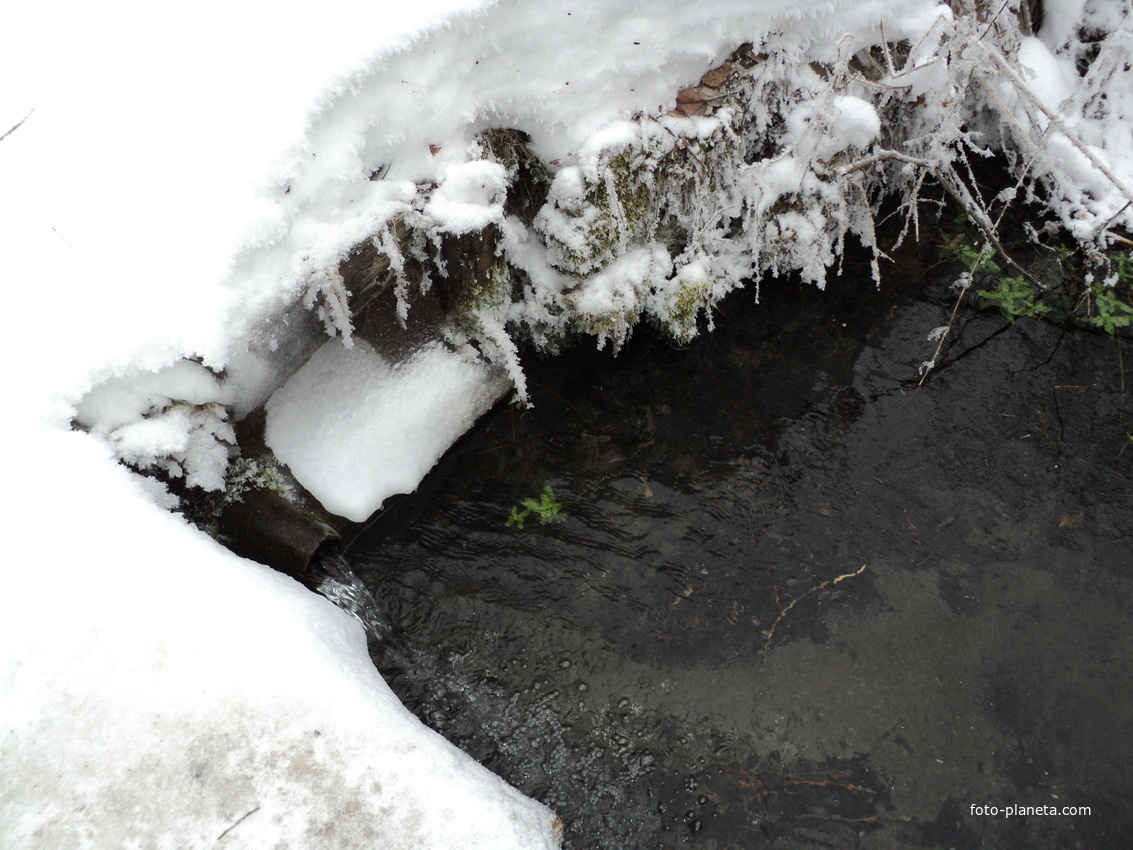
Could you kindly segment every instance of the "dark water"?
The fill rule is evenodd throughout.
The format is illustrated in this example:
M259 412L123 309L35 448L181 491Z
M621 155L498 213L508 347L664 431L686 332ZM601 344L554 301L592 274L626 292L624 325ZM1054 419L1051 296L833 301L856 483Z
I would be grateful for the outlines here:
M935 346L926 335L946 320L954 297L912 257L889 291L834 281L827 290L765 283L761 306L744 293L723 304L715 331L680 351L642 331L618 358L581 349L529 368L534 410L498 409L451 452L416 495L397 504L353 546L350 561L386 609L404 645L384 669L396 691L425 721L564 819L568 848L963 848L1128 847L1133 830L1133 565L1130 409L1118 343L1106 337L962 309L943 366L918 389L916 371ZM510 508L550 484L570 515L566 523L505 528ZM1009 805L1091 807L1089 815L1004 817ZM972 806L997 806L1000 816L972 814Z

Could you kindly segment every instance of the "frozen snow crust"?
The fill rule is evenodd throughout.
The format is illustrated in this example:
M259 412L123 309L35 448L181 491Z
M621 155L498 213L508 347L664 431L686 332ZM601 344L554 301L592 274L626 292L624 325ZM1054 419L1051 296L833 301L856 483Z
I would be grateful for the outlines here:
M496 373L460 353L470 340L506 370L523 397L517 337L552 349L579 332L617 346L642 318L686 339L719 298L751 276L796 271L820 284L849 233L872 245L872 211L886 191L904 200L915 227L915 196L931 175L986 225L989 200L974 195L967 160L999 149L1020 181L1016 192L1046 207L1082 245L1101 250L1110 229L1131 226L1133 88L1126 70L1133 30L1123 4L1098 0L1051 3L1043 30L1023 36L1014 3L914 0L718 0L714 3L464 0L395 7L332 0L299 17L265 5L198 4L186 16L132 4L25 4L7 15L0 98L0 267L11 302L2 342L10 368L2 471L15 503L0 612L0 844L24 847L555 847L554 818L429 732L400 707L371 666L358 625L290 580L236 557L166 510L177 502L156 479L133 476L118 461L203 490L220 490L236 447L233 420L270 398L276 445L330 508L361 517L390 493L411 487L497 390ZM493 231L497 261L420 361L380 362L353 330L352 300L339 266L352 247L375 239L404 311L419 293L465 271L435 261L444 240ZM546 191L535 210L517 210L509 193L523 180ZM344 337L305 367L312 329ZM356 480L389 469L396 454L396 474L359 496ZM336 461L358 474L328 473L342 442L360 450ZM489 141L495 128L521 133L510 148ZM411 233L403 244L387 225L396 217Z

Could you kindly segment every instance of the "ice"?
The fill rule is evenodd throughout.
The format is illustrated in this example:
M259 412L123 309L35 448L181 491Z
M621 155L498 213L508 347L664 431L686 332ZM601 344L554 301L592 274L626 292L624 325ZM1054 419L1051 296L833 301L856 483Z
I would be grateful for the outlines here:
M507 384L496 371L438 343L430 344L403 360L393 364L362 339L348 349L338 340L330 340L267 402L266 442L297 478L330 512L358 522L366 520L390 495L412 492L448 447L506 390Z

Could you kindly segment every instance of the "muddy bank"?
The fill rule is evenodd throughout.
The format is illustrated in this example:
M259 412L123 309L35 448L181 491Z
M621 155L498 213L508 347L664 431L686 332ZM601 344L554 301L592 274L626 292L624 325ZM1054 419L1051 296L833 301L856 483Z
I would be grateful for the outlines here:
M766 286L760 307L742 292L722 304L715 332L682 349L640 332L618 358L580 349L530 369L532 411L500 408L452 451L416 495L395 505L352 546L352 561L389 612L407 650L385 668L399 694L425 721L564 817L568 847L780 847L944 848L1121 847L1133 826L1127 787L1133 747L1131 465L1129 404L1117 341L1101 335L962 309L946 362L918 388L916 370L936 346L926 338L951 312L947 273L926 288L929 261L910 255L886 290L834 280L825 294L810 287ZM570 515L565 524L505 528L510 508L550 484ZM970 813L983 805L1090 806L1090 815L1004 818Z

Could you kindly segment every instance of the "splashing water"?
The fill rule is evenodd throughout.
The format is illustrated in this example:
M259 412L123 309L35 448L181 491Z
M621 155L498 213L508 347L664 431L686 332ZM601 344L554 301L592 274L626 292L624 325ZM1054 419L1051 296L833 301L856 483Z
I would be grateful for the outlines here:
M388 615L370 591L351 569L348 561L342 554L336 553L322 558L317 566L325 575L317 589L323 595L357 620L364 628L370 641L371 651L378 651L383 659L400 650L401 642L394 630Z

